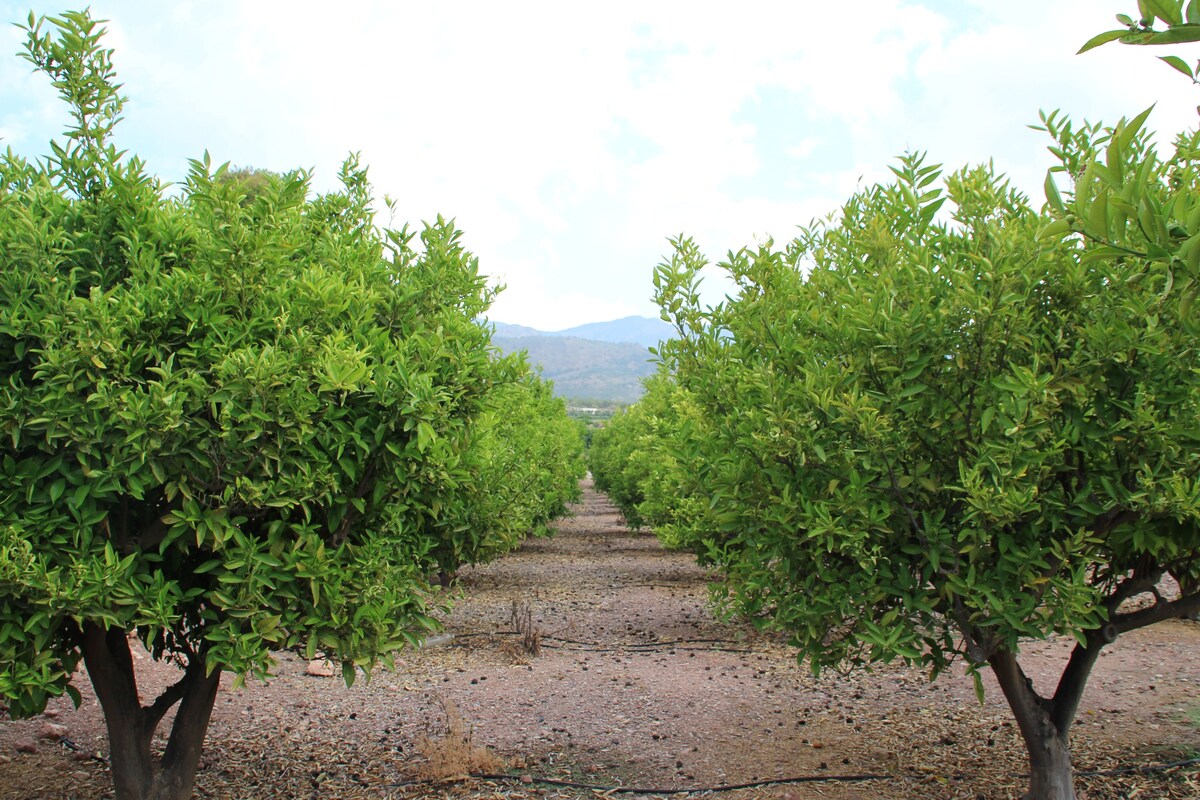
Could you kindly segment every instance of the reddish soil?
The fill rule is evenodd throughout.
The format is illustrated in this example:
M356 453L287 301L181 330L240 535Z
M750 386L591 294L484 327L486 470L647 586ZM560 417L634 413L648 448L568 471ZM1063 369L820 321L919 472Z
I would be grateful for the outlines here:
M1024 753L999 692L991 681L982 707L960 668L930 684L922 674L903 667L813 678L781 640L717 620L707 611L707 575L685 554L664 551L650 534L629 532L609 503L586 486L585 500L551 539L531 540L514 555L462 573L456 607L446 618L449 642L405 654L396 672L381 672L346 689L339 679L308 676L305 661L283 653L274 680L234 690L227 679L217 702L195 796L205 798L343 797L592 798L599 792L540 783L537 779L554 778L606 788L619 786L678 791L795 778L814 780L707 794L727 798L1015 798L1023 788ZM1161 764L1200 755L1200 624L1172 622L1126 635L1102 656L1085 698L1073 739L1076 768L1082 772ZM110 798L102 720L84 679L82 708L57 700L41 719L0 723L0 798ZM1195 765L1151 774L1080 777L1083 799L1200 797L1200 772ZM1021 660L1039 688L1047 690L1063 665L1069 642L1053 641L1030 647ZM422 778L466 773L510 771L528 781L488 778L412 784ZM171 669L144 659L146 696L169 681ZM65 740L36 739L48 722L66 727ZM865 775L875 777L855 783L830 779ZM21 742L36 744L36 753L17 752Z

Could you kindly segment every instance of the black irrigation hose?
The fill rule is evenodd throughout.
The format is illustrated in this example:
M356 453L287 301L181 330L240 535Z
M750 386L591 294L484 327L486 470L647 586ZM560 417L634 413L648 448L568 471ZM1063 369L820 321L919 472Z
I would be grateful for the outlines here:
M82 748L70 738L63 736L58 741L62 746L75 753L81 752ZM109 764L109 758L97 752L93 752L88 755L88 759L104 764Z
M645 648L617 647L573 647L542 643L541 648L571 652L593 652L598 653L613 652L657 653L656 649ZM724 652L742 654L754 653L754 650L717 647L680 647L672 645L671 649L676 650L706 652Z
M707 644L712 645L734 643L730 639L696 639L644 642L637 642L612 646L602 643L576 640L550 635L541 635L539 638L545 648L583 652L655 651L670 648L681 650L726 652L735 653L752 653L757 651L748 649L710 646L706 647L688 647L684 645L698 645ZM516 631L494 631L492 632L470 632L453 635L455 639L483 637L521 635ZM578 647L565 647L545 642L557 642Z
M745 783L714 786L666 789L637 787L605 786L548 778L533 777L527 782L542 785L591 790L608 794L650 794L661 795L721 792L803 783L866 782L892 780L924 780L930 776L921 774L901 775L865 773L861 774L827 775L810 775ZM1131 774L1150 774L1200 764L1200 757L1162 764L1121 767L1105 770L1075 771L1076 777L1112 777ZM480 773L467 776L474 779L513 782L525 782L519 775ZM386 784L386 788L404 788L435 783L427 780ZM63 736L59 742L68 749L78 752L82 748L69 738ZM98 762L108 764L108 758L94 752L90 757ZM955 780L963 780L964 775L948 776ZM1028 778L1027 773L1011 776L1017 778Z
M731 784L706 787L658 788L617 786L613 787L600 786L571 781L553 779L533 778L531 782L537 784L591 790L606 794L642 794L669 795L735 791L744 789L763 788L776 785L803 783L863 782L910 779L918 776L899 776L876 774L847 774L849 775L804 776L782 779L774 779L741 784ZM470 777L482 780L520 780L519 776L479 774Z
M708 638L698 639L658 640L649 642L631 643L621 646L628 649L666 647L690 644L723 644L734 643L733 640ZM570 639L551 635L545 635L540 638L578 645L600 647L609 646L604 643Z
M772 786L807 783L855 783L879 781L926 780L931 776L924 774L898 775L873 773L833 775L809 775L744 783L701 787L657 788L647 787L605 786L558 779L501 774L480 773L467 776L473 779L524 783L589 790L605 794L636 794L659 795L696 794L763 788ZM1110 777L1129 774L1150 774L1193 765L1200 764L1200 757L1163 764L1124 767L1094 771L1078 771L1074 773L1077 777ZM403 788L434 783L434 781L411 781L400 783L387 784L385 788ZM948 776L954 780L962 780L967 776L961 775ZM1013 778L1028 778L1028 774L1016 774Z

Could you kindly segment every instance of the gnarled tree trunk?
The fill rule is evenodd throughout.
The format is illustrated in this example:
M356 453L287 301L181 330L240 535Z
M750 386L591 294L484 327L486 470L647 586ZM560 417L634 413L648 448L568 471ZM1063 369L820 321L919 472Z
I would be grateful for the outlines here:
M1076 646L1052 698L1043 698L1037 693L1012 652L1001 650L990 657L989 662L1016 720L1026 746L1030 765L1030 784L1024 800L1076 800L1069 742L1069 732L1076 715L1087 679L1101 650L1110 641L1101 635L1088 638L1088 644Z
M1200 614L1200 593L1184 579L1179 594L1173 599L1164 598L1157 588L1165 569L1152 564L1127 575L1112 591L1104 603L1109 621L1096 629L1088 631L1083 642L1075 646L1053 696L1047 699L1038 695L1017 661L1015 653L1004 650L997 651L987 658L1016 719L1030 758L1030 788L1025 800L1076 800L1072 779L1069 736L1088 679L1102 649L1123 633L1168 619ZM1121 612L1122 603L1141 594L1153 595L1154 604Z
M195 656L188 664L181 679L166 690L149 706L141 706L126 631L88 623L82 632L84 662L104 713L109 739L112 776L117 800L187 800L191 795L204 739L219 685L220 670L207 675L202 656ZM160 761L154 757L151 746L155 731L163 717L177 703L179 704L166 749Z

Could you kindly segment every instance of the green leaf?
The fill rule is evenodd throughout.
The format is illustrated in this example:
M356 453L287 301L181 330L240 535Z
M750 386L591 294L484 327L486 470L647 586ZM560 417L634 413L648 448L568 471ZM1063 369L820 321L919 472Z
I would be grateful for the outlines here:
M1118 141L1122 149L1128 148L1136 136L1141 130L1154 108L1153 104L1131 120L1122 124Z
M1102 238L1107 238L1108 230L1108 200L1109 192L1101 189L1094 197L1088 210L1087 229L1091 235Z
M1111 30L1097 35L1088 40L1076 53L1081 54L1107 43L1121 38L1128 33L1128 29L1120 29L1118 30Z
M1047 172L1044 184L1044 189L1047 202L1052 209L1060 213L1064 212L1065 208L1061 195L1053 178L1053 173Z
M1158 58L1186 76L1190 79L1194 79L1193 70L1182 58L1172 55L1167 56L1161 56Z
M1174 25L1166 30L1155 33L1146 39L1145 44L1152 45L1177 44L1200 42L1200 24L1190 24L1186 23L1181 25Z
M1152 13L1168 25L1179 25L1183 24L1183 15L1182 11L1183 5L1183 0L1146 0L1146 5L1151 8Z
M1153 15L1154 15L1170 26L1178 25L1183 22L1181 11L1182 3L1175 0L1142 0Z
M1071 224L1067 219L1063 218L1052 221L1042 228L1036 235L1037 240L1058 239L1074 231Z
M985 704L985 687L980 673L978 669L972 669L971 673L973 681L974 690L977 701L981 706Z
M428 449L435 436L433 427L425 421L420 421L417 426L417 436L418 450L423 453Z
M82 506L88 497L90 490L90 485L85 483L76 488L70 501L70 505L77 509Z

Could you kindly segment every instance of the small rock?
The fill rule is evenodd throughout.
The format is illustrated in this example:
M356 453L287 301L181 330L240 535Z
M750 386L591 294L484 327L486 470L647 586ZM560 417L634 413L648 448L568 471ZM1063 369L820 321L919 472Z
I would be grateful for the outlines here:
M326 659L316 659L309 662L305 673L310 676L328 678L333 677L334 673L332 662Z
M38 739L51 740L58 740L67 736L69 729L65 726L49 722L45 722L40 728L38 734Z
M22 753L33 754L37 752L37 745L35 741L31 739L17 741L14 747L18 753Z
M43 711L43 716L47 718L53 719L58 717L60 712L56 709L48 708Z

